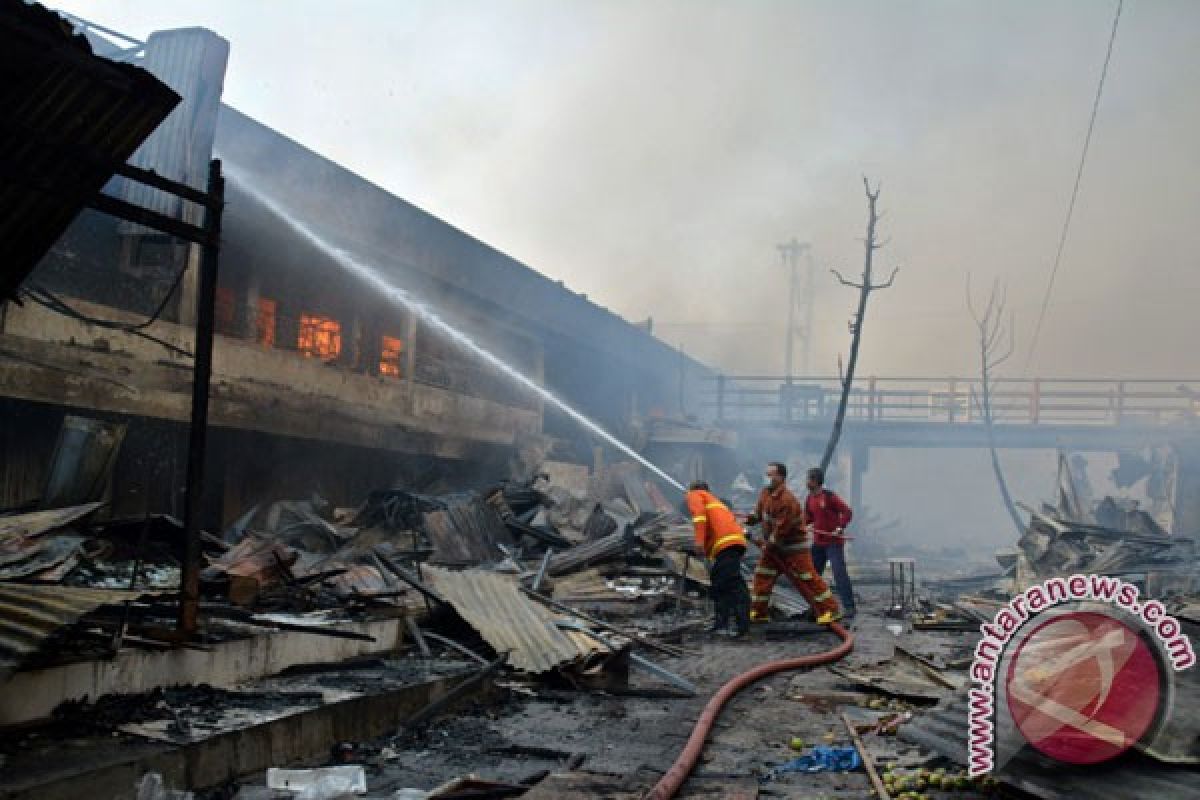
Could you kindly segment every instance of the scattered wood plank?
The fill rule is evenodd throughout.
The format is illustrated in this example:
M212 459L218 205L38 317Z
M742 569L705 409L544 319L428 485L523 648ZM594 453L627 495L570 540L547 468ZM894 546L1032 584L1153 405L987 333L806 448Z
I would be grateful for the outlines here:
M847 715L843 712L840 716L853 741L877 795L880 800L890 800L890 796L875 767L873 759L870 753L863 743L855 727Z

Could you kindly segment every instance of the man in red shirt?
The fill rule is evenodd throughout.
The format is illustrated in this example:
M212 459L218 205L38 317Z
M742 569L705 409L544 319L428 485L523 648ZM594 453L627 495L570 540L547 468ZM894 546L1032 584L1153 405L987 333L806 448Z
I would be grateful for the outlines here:
M833 578L845 617L854 617L856 610L853 589L846 567L845 556L845 528L852 519L853 513L850 507L835 493L824 487L825 475L821 468L813 468L808 471L806 484L808 491L805 507L810 530L813 534L812 561L817 575L822 575L827 561L831 566Z

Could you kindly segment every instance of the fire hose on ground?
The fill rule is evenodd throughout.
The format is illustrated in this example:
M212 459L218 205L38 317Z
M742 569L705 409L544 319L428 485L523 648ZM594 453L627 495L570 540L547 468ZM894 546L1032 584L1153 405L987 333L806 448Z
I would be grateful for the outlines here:
M701 713L686 744L675 762L646 796L644 800L668 800L673 797L690 775L701 755L707 738L724 705L742 689L766 676L783 671L813 667L839 660L853 650L854 636L838 623L832 623L829 628L843 640L838 645L827 651L793 658L780 659L762 664L729 680L714 694ZM786 565L771 557L774 566L787 574Z

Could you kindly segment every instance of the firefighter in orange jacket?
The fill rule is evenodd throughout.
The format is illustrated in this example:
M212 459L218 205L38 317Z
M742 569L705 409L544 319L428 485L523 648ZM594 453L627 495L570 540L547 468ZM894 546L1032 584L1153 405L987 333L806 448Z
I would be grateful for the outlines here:
M752 596L751 622L768 622L770 595L781 570L786 575L812 609L819 624L829 624L841 618L842 614L830 590L814 567L804 508L786 485L787 466L773 461L767 468L768 485L761 493L754 513L747 518L748 525L763 524L764 541L760 558L754 573Z
M743 531L730 510L710 492L708 484L697 480L689 486L685 502L694 527L695 549L709 562L710 578L710 590L714 603L716 617L711 632L724 633L732 618L735 636L744 636L749 628L750 596L741 572L741 562L747 547L747 541Z

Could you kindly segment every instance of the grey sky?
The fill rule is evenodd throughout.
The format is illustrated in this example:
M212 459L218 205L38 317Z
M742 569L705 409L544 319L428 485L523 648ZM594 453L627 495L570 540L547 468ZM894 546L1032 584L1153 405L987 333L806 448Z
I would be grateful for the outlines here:
M392 2L69 0L56 6L139 37L161 28L203 25L232 42L227 102L633 320L653 316L661 336L730 371L781 371L785 289L774 244L794 234L813 243L819 263L855 273L861 268L862 172L883 181L884 231L893 238L880 266L903 265L896 287L872 299L862 374L972 374L976 366L964 300L964 274L969 268L981 286L997 275L1008 281L1023 354L1049 272L1116 0L1034 0L1006 2L585 2L581 0ZM1200 3L1183 0L1130 0L1125 8L1072 234L1031 374L1181 376L1194 373L1195 306L1200 297L1196 258L1200 192ZM814 368L830 374L848 346L846 320L854 298L821 269Z

